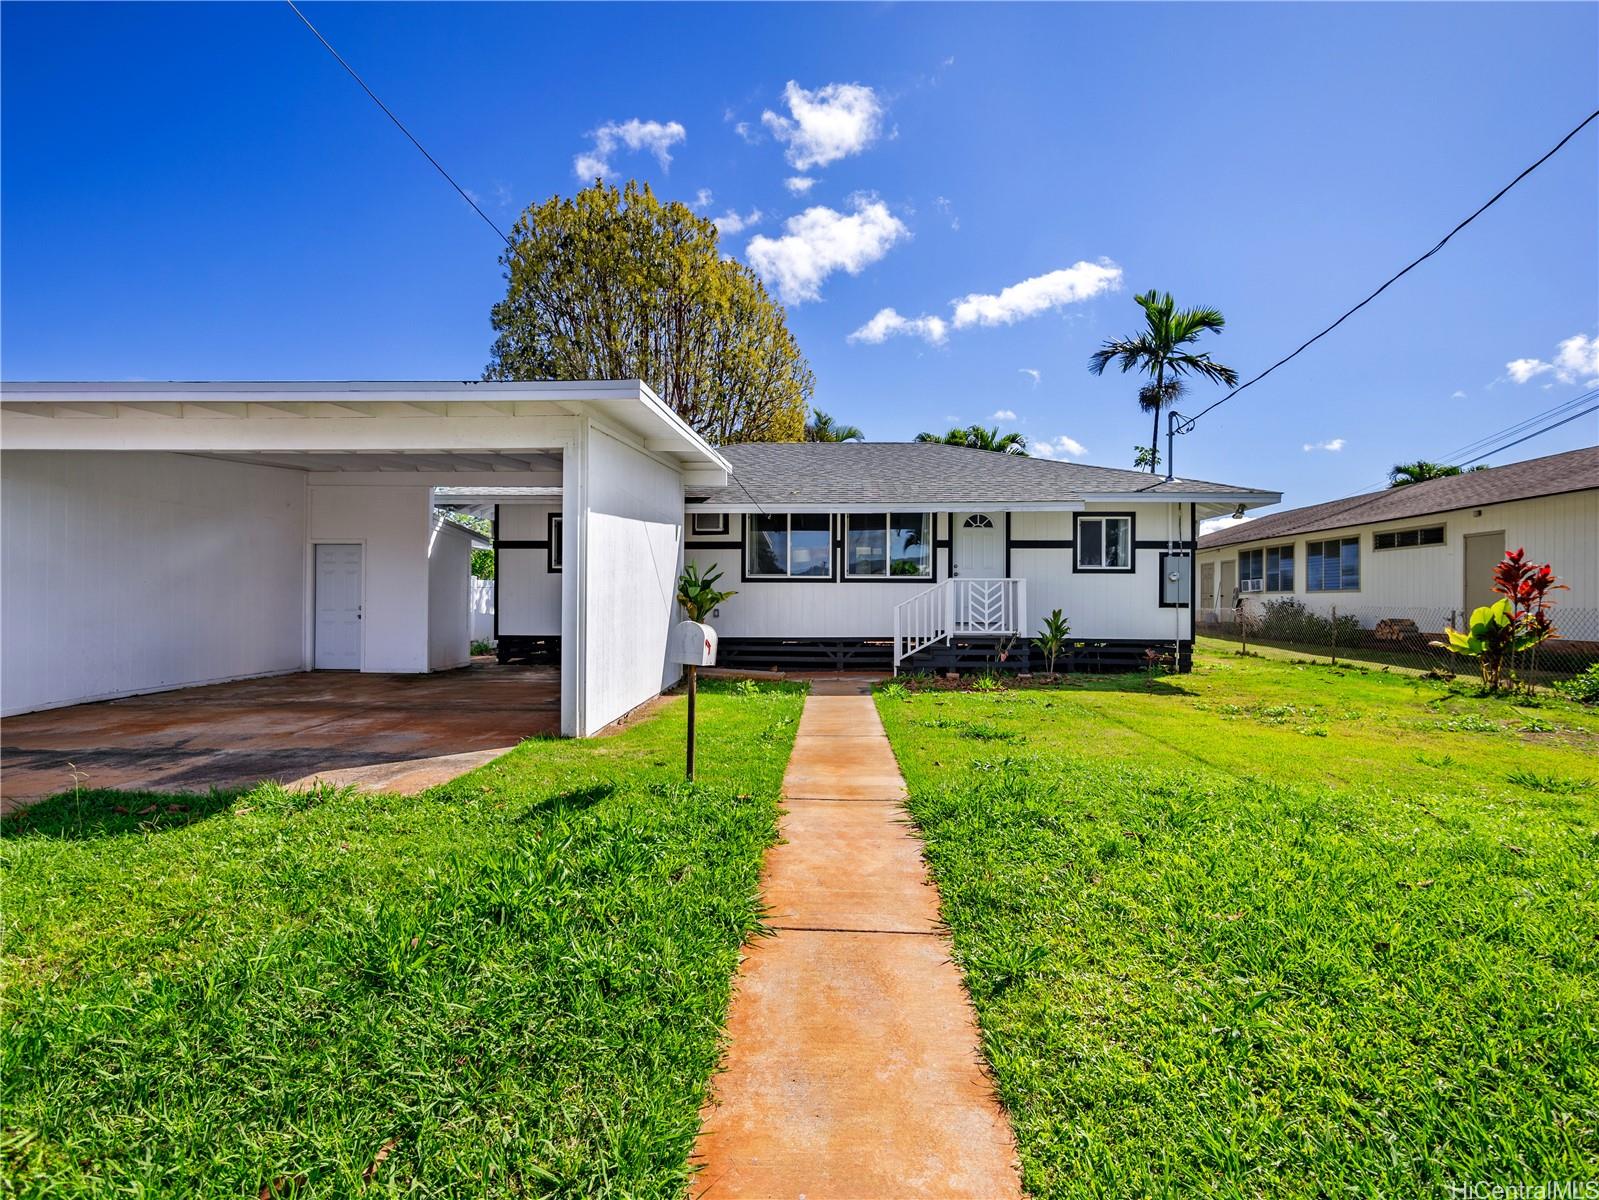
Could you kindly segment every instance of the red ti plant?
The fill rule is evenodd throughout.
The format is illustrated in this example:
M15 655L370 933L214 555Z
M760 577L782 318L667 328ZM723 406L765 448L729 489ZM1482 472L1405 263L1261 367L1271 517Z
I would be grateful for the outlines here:
M1494 570L1493 590L1503 598L1473 611L1467 630L1445 629L1446 641L1432 643L1454 653L1478 658L1483 685L1490 691L1498 690L1515 654L1534 648L1557 633L1549 614L1554 602L1548 593L1565 588L1547 564L1535 566L1526 560L1524 548L1508 552Z

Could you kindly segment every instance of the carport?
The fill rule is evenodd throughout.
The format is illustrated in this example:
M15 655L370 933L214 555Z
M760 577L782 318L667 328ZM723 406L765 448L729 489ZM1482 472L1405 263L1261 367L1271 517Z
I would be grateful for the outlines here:
M0 507L0 708L8 717L145 694L333 668L389 677L460 668L466 660L466 575L440 562L468 552L439 531L436 504L505 504L522 491L558 506L560 668L546 682L558 695L558 732L586 737L654 696L678 676L664 654L681 560L684 485L726 483L726 461L639 382L249 383L12 383L0 385L3 497ZM439 700L467 729L476 699L490 712L483 672L465 672L462 688ZM402 707L384 717L397 733L413 720ZM188 719L205 725L203 692Z

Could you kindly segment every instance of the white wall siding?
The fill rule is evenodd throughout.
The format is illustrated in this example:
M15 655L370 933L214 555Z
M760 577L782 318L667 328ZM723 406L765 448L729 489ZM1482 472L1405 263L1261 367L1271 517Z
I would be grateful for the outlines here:
M428 662L430 671L466 666L470 661L472 611L471 537L441 516L435 520L429 546L428 571Z
M1558 608L1592 610L1599 607L1599 491L1590 490L1399 520L1347 527L1288 538L1253 541L1200 552L1200 563L1215 563L1216 588L1220 589L1221 563L1235 562L1241 550L1292 544L1295 548L1295 599L1323 615L1336 605L1341 612L1370 611L1378 608L1460 610L1466 605L1464 548L1467 535L1504 530L1506 550L1522 547L1536 563L1549 562L1570 590L1554 594ZM1357 590L1329 592L1306 590L1305 543L1350 536L1360 536L1361 587ZM1444 545L1377 550L1372 547L1375 532L1445 525ZM1289 596L1286 592L1250 593L1253 605ZM1230 608L1231 596L1219 596L1219 607Z
M7 632L0 681L0 710L10 714L92 700L298 669L304 665L306 491L303 473L172 454L10 451L3 455L3 497L0 501L0 620Z
M682 559L684 498L681 473L597 428L591 428L587 440L583 550L584 640L582 734L590 734L648 700L679 678L679 668L666 662L667 633L678 618L675 589Z
M482 579L474 577L471 581L470 604L471 608L470 635L474 642L493 642L495 638L496 579Z
M428 552L432 521L431 487L425 485L389 483L380 475L359 479L332 477L310 476L311 541L363 543L363 672L422 672L429 669L428 585L429 581Z
M533 547L499 549L496 554L497 602L499 606L499 632L503 635L551 637L562 633L562 572L549 570L550 552L547 544ZM498 506L498 538L502 541L547 542L551 515L562 511L557 504L504 503Z
M738 592L712 621L722 637L847 638L888 638L894 633L894 607L934 584L930 581L875 583L852 581L772 581L743 579L739 514L731 514L728 535L692 535L686 557L703 568L717 566L724 572L722 585ZM1135 572L1073 572L1073 548L1059 544L1046 547L1012 546L1009 575L1027 579L1027 629L1036 633L1044 615L1059 606L1071 622L1074 638L1150 640L1189 636L1187 609L1162 608L1159 602L1160 549L1135 550ZM1168 503L1130 505L1091 504L1087 512L1134 512L1136 543L1188 537L1188 506ZM1071 512L1015 512L1010 519L1011 542L1070 543L1074 532ZM937 513L935 542L948 543L951 535L950 513ZM949 578L950 549L936 549L936 581ZM993 510L997 521L1004 511Z

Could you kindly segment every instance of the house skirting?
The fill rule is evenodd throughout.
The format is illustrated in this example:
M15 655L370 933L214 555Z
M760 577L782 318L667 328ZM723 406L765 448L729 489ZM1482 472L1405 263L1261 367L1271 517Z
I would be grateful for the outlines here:
M718 649L718 666L768 670L891 670L893 665L893 639L721 638ZM1042 672L1045 660L1029 640L966 638L923 648L900 665L906 672ZM1109 639L1072 641L1056 661L1056 672L1113 673L1146 669L1148 650L1175 660L1176 670L1186 673L1192 668L1192 642L1185 640L1175 644L1170 640Z

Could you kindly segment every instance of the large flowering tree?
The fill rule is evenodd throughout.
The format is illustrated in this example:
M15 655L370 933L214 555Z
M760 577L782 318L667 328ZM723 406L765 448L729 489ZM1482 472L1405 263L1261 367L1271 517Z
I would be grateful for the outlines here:
M1554 602L1549 592L1565 589L1547 563L1537 567L1527 561L1523 548L1508 552L1494 570L1493 590L1502 597L1493 604L1474 609L1467 630L1445 629L1446 641L1432 643L1454 653L1477 658L1483 685L1488 691L1498 691L1516 655L1528 651L1557 634L1550 615Z

